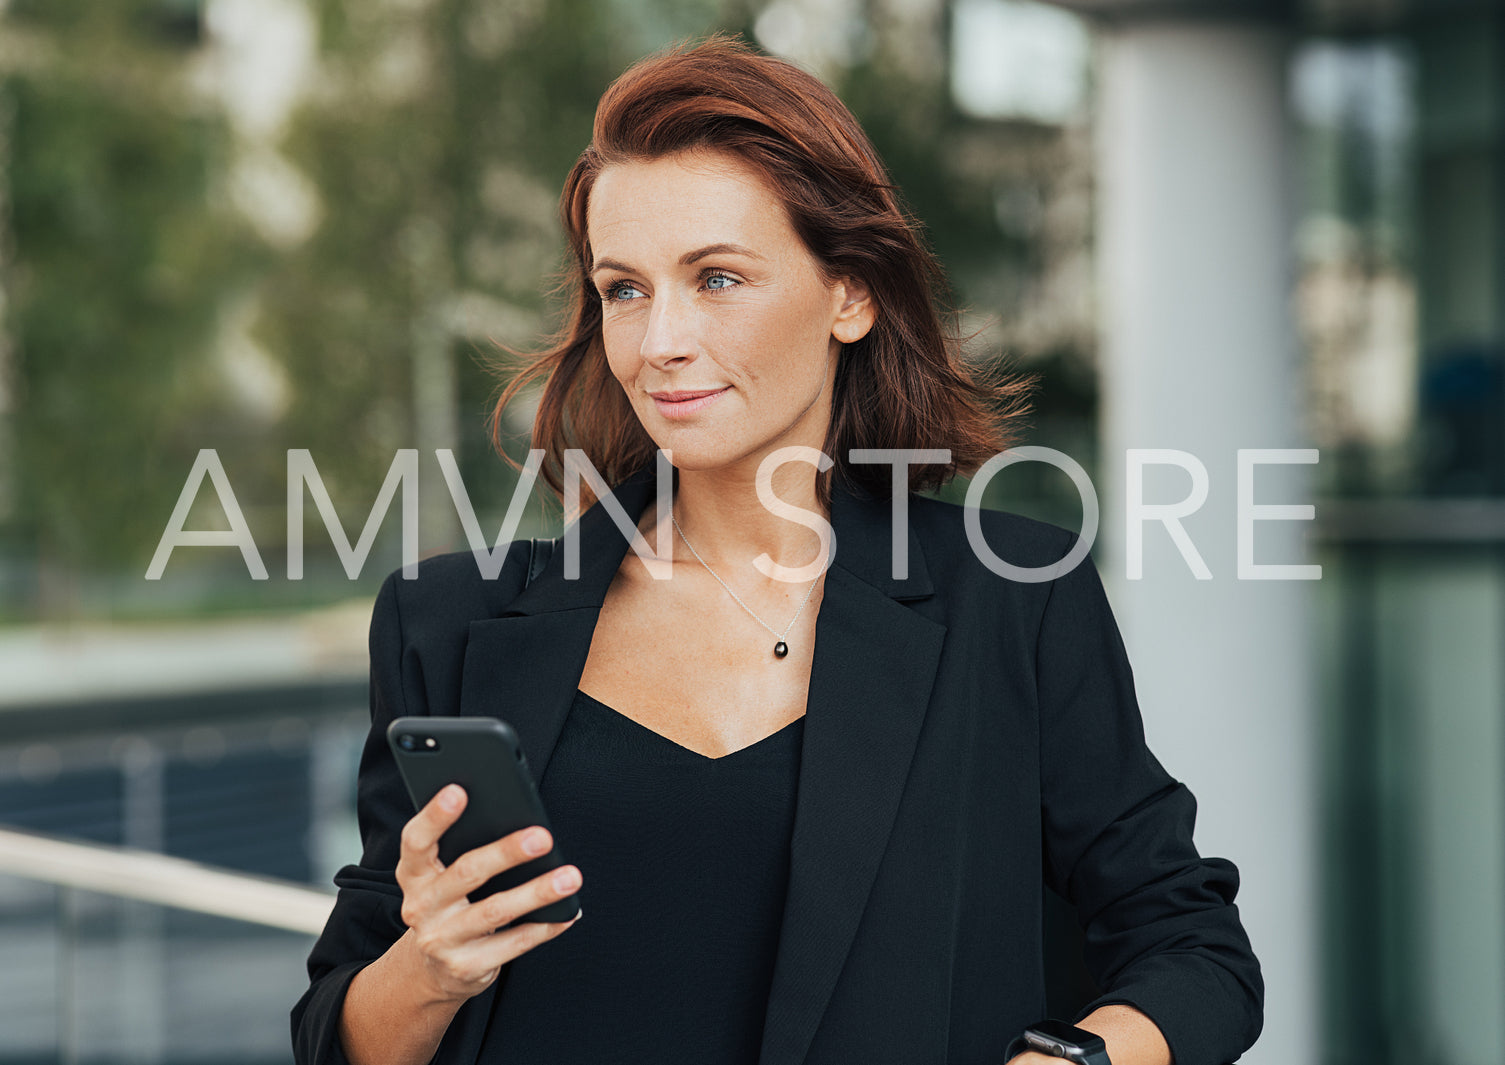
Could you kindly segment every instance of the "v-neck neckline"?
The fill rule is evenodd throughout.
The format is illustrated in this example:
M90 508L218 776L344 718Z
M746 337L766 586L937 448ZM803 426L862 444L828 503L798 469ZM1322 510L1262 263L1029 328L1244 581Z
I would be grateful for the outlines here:
M700 762L711 763L723 763L767 746L790 732L801 728L806 715L801 715L775 731L743 747L719 756L708 755L688 747L664 735L577 687L577 693L580 698L626 723L635 730L645 733L659 742Z

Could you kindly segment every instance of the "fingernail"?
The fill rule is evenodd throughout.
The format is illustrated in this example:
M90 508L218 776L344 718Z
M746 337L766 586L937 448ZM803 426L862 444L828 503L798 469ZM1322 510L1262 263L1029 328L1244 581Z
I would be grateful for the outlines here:
M440 793L440 805L446 810L451 812L459 808L461 800L461 790L458 785L451 784L446 786Z
M579 872L572 867L567 867L555 872L553 879L554 888L562 893L574 890L579 884Z
M549 840L547 834L541 829L530 832L523 838L522 847L525 853L532 855L540 855L549 849Z

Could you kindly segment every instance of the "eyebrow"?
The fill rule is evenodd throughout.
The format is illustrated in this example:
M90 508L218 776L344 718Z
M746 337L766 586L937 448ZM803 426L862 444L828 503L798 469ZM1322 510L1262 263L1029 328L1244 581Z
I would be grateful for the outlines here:
M679 260L679 265L686 266L691 265L703 258L716 254L736 254L766 261L765 257L741 245L723 242L706 246L686 253ZM609 258L602 258L595 261L590 272L591 276L604 269L613 269L627 273L634 272L633 268L621 261Z

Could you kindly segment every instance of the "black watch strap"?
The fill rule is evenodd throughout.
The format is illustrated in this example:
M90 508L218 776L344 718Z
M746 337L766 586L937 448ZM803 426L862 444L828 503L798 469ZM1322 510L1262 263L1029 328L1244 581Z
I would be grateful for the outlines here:
M1033 1051L1083 1065L1111 1065L1104 1041L1096 1034L1056 1021L1042 1021L1032 1026L1010 1043L1005 1055L1005 1062L1027 1051Z

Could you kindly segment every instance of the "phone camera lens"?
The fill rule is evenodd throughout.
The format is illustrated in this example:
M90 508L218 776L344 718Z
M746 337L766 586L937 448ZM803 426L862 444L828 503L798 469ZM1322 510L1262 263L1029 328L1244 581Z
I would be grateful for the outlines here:
M401 734L398 739L398 744L404 751L413 751L418 749L418 743L415 737L409 734Z

